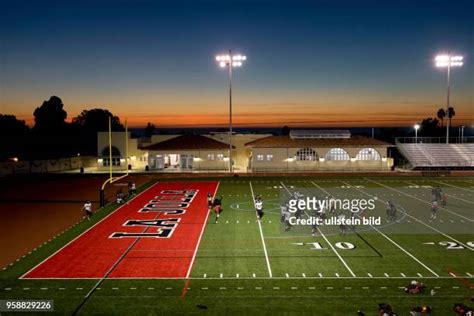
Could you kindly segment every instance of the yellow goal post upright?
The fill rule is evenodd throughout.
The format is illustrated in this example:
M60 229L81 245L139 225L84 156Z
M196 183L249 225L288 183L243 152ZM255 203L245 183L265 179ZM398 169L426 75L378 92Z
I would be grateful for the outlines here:
M129 155L128 150L128 123L126 118L125 123L125 136L126 158L125 156L126 164L126 173L123 175L114 178L113 175L112 152L112 135L111 120L111 116L109 116L108 127L108 131L109 153L109 179L105 180L101 187L100 192L99 201L100 199L100 207L104 207L106 203L105 192L105 188L107 184L115 182L128 176L129 175L128 160Z

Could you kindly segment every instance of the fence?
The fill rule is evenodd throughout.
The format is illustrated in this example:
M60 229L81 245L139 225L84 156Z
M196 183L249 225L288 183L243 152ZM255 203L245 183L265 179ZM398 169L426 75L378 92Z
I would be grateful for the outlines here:
M75 170L80 170L81 168L85 168L95 166L96 162L96 158L87 156L87 157L78 156L76 157L62 158L58 159L40 160L9 162L4 162L0 163L0 175L17 174L44 173L65 172Z

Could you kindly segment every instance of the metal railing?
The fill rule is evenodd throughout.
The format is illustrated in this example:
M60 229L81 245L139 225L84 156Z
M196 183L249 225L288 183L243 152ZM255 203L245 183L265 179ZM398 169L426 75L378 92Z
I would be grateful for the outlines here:
M401 143L433 143L446 144L446 137L398 137L394 140L396 144ZM472 136L461 137L450 137L449 139L449 143L452 144L457 144L474 143L474 137Z

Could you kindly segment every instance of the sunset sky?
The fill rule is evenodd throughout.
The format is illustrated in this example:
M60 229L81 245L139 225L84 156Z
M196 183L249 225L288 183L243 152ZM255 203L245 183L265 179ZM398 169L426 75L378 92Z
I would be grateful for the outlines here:
M85 109L99 107L108 109L123 120L127 117L131 126L141 126L151 121L158 126L220 126L228 123L228 86L226 72L216 64L214 56L229 49L246 54L248 58L245 64L234 72L234 121L239 126L309 126L314 127L407 126L426 117L435 115L437 109L446 105L446 75L444 70L434 67L433 59L436 54L450 50L465 57L465 65L452 71L452 102L457 114L454 122L472 125L474 121L474 1L263 1L23 1L0 1L0 114L13 114L31 124L34 109L54 94L63 99L69 120Z

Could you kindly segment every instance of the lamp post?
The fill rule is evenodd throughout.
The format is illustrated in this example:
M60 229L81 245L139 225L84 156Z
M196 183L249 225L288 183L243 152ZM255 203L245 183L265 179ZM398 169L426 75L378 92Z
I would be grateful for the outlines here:
M414 126L415 132L415 143L417 143L418 134L418 130L420 127L420 125L419 124L415 124Z
M229 170L231 174L233 172L232 149L232 69L235 67L240 67L246 59L246 55L237 54L233 55L230 49L228 54L218 55L215 58L221 68L229 67L228 68L229 92Z
M464 141L464 130L465 126L463 125L462 125L459 127L460 141L458 142L463 143Z
M446 143L449 144L449 131L450 125L449 121L450 93L450 73L451 67L461 67L463 64L463 56L454 56L450 54L445 55L439 55L435 57L435 61L436 67L441 68L447 68L447 97L446 114L448 118L446 129Z

